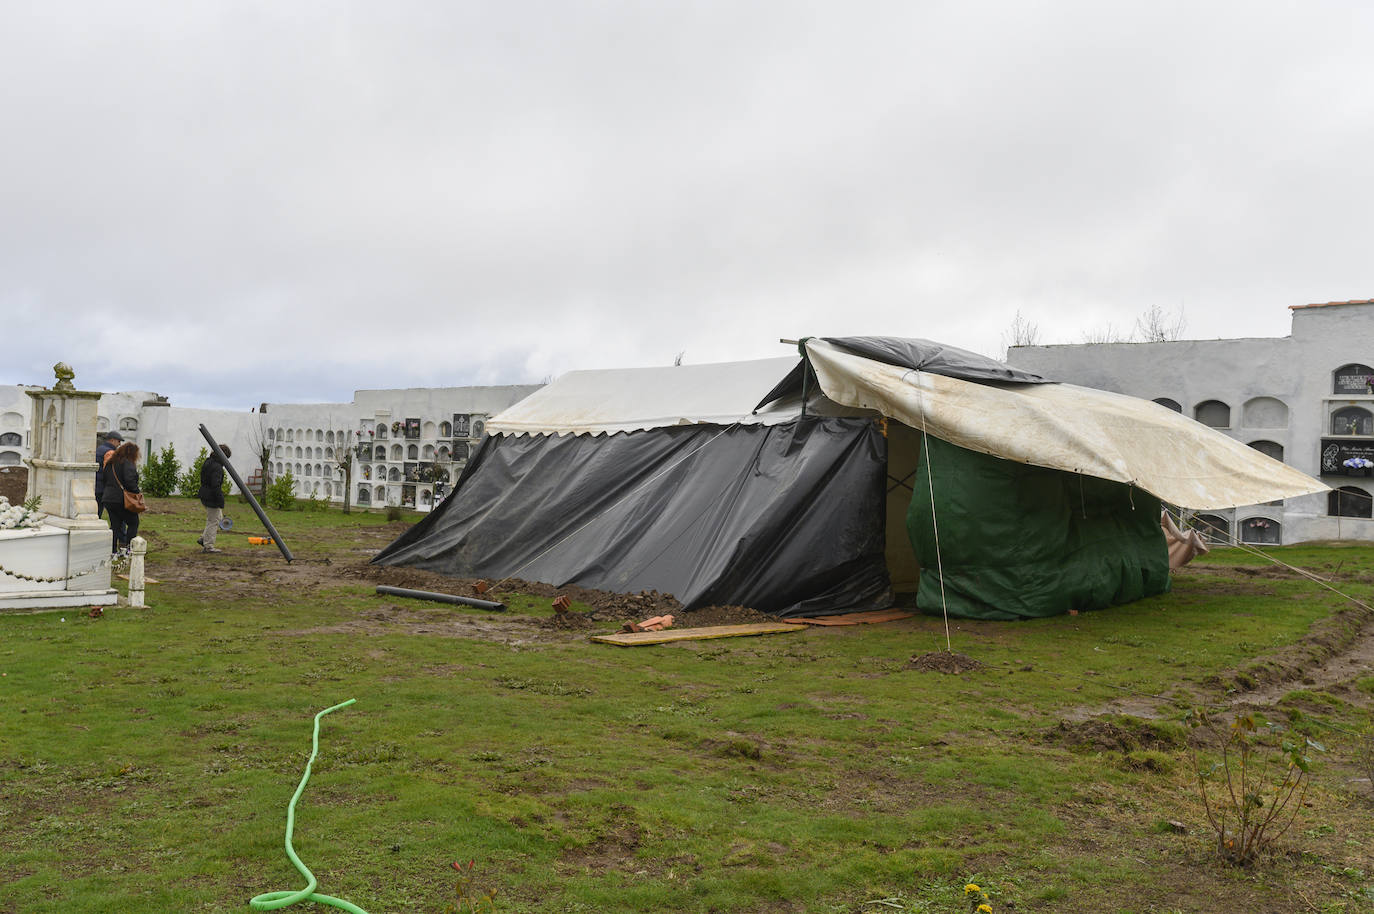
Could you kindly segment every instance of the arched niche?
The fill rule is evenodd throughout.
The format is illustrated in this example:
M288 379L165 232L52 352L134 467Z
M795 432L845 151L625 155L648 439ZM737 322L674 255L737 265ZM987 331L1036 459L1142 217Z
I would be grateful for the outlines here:
M1251 517L1240 521L1239 526L1240 540L1245 543L1275 545L1281 544L1281 523L1273 518L1263 517Z
M452 424L446 420L439 424L439 433L438 437L443 438L447 438L451 437Z
M369 505L371 502L371 495L368 486L361 486L358 488L356 500L359 505Z
M0 433L0 446L21 447L23 443L23 439L22 435L16 432Z
M401 472L399 467L393 466L389 468L387 479L392 482L401 482Z
M1197 404L1194 409L1194 416L1195 420L1205 425L1215 428L1230 428L1230 408L1228 404L1218 400L1206 400Z
M1271 397L1256 397L1246 402L1242 407L1243 425L1249 428L1261 428L1282 429L1288 427L1288 409L1284 401Z
M1369 435L1374 434L1374 413L1362 407L1354 406L1347 406L1333 412L1331 419L1331 433L1338 435Z
M138 429L138 420L133 417L122 417L119 423L119 430L122 432L136 432Z
M1226 543L1230 541L1230 524L1227 519L1218 515L1208 514L1199 514L1194 516L1192 524L1193 529L1197 530L1207 541L1217 543Z
M406 454L406 459L411 460L419 460L419 449L417 445L412 444L407 447Z
M1350 363L1337 368L1332 374L1332 393L1337 394L1347 394L1356 395L1369 394L1374 386L1374 368L1362 363Z
M1257 440L1249 443L1248 446L1271 458L1282 462L1284 451L1282 444L1269 440Z
M394 461L402 461L404 458L404 452L403 447L399 444L393 444L391 450L390 459Z
M21 463L21 456L18 452L10 451L0 451L0 466L19 466Z
M1169 398L1157 398L1152 401L1178 413L1182 413L1182 408L1181 404L1174 400Z
M436 424L430 420L424 420L422 427L422 436L427 439L432 439L436 437Z
M1374 500L1368 492L1361 488L1353 486L1343 486L1328 493L1328 516L1370 518L1374 513L1371 509L1374 504Z

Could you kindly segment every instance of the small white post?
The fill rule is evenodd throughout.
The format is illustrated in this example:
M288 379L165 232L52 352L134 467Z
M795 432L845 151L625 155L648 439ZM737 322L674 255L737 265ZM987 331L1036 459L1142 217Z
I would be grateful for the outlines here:
M145 557L147 550L147 542L141 536L137 536L130 542L131 556L129 573L128 602L131 607L144 607L145 575Z

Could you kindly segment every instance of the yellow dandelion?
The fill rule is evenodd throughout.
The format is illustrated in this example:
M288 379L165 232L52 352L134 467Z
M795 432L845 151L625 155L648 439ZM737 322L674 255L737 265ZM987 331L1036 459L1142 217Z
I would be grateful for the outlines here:
M989 904L983 903L985 904L980 904L976 910L980 914L992 914L992 909Z
M980 893L982 889L978 885L970 883L965 885L965 893L968 894Z

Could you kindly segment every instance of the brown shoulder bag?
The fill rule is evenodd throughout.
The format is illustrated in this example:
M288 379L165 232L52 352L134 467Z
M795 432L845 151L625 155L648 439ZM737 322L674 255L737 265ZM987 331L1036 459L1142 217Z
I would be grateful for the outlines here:
M123 494L124 509L136 513L143 513L148 509L142 492L130 493L120 482L117 466L111 462L107 466Z

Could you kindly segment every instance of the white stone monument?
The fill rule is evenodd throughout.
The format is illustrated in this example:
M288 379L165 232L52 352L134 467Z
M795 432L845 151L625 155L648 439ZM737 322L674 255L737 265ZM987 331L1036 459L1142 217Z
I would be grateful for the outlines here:
M34 400L30 430L29 497L40 496L39 510L48 515L41 527L0 531L0 609L106 605L117 602L117 593L110 585L111 532L98 515L94 494L96 417L100 393L75 390L72 369L63 363L53 366L58 381L52 388L26 392Z

